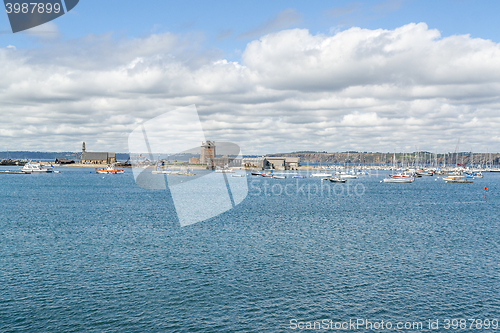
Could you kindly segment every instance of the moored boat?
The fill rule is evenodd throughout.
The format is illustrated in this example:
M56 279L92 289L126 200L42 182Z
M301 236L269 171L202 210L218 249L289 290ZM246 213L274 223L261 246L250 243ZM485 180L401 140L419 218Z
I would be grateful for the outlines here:
M1 172L0 170L0 174L30 174L32 173L21 171L20 171L4 170L6 171L2 170Z
M450 176L446 177L441 178L447 183L473 183L473 179L472 177L464 176Z
M402 177L398 178L390 177L391 178L386 178L382 181L385 183L411 183L415 180L414 179L413 177Z
M235 172L231 169L218 169L214 171L216 172L214 173L233 173Z
M356 179L359 177L356 175L352 174L348 174L344 173L346 174L341 174L337 175L340 177L338 178L349 179Z
M159 174L172 175L180 173L178 172L180 171L175 171L167 169L168 170L156 170L152 171L152 174Z
M311 177L321 177L325 178L332 177L332 174L326 173L315 173L311 174Z
M419 170L415 172L415 175L418 176L432 176L434 175L433 171L423 170Z
M340 178L336 177L334 178L330 178L329 180L330 182L339 183L344 183L348 180L344 178Z
M124 170L120 170L116 169L114 165L109 165L105 168L107 169L101 169L95 168L96 173L101 174L123 174L124 172Z
M51 167L46 167L41 165L41 163L33 163L29 162L25 164L21 170L22 172L27 173L51 173L53 172L53 168Z

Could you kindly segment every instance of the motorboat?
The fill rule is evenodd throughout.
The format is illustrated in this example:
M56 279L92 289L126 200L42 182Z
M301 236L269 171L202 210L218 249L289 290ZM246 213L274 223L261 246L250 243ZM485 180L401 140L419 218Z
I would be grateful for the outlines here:
M120 170L116 169L114 165L109 165L105 168L107 169L101 169L95 168L96 173L101 174L123 174L124 172L124 170Z
M344 178L340 178L336 177L334 178L330 178L329 181L335 183L344 183L348 180Z
M284 179L287 177L285 176L278 176L274 175L273 178L278 179Z
M358 177L357 175L344 173L343 174L339 174L338 177L345 179L357 179Z
M152 174L159 174L172 175L180 173L178 172L180 171L176 171L168 169L166 170L156 170L152 171Z
M407 179L411 178L413 179L415 178L413 174L403 173L396 173L398 174L389 175L389 178L397 179L404 178L409 178Z
M264 177L273 177L273 175L269 173L270 174L266 174L262 173L261 176Z
M415 180L414 179L413 177L400 177L393 178L395 177L389 177L391 178L386 178L382 181L385 183L411 183Z
M214 171L216 172L214 173L233 173L235 172L231 169L218 169Z
M332 174L326 173L315 173L311 174L311 177L324 177L322 178L332 177Z
M0 174L30 174L32 173L22 171L18 171L6 170L2 170L1 172L0 170Z
M251 175L257 176L261 176L263 174L260 172L251 172Z
M231 177L244 177L247 175L243 174L235 174L231 175Z
M464 176L471 178L483 178L483 176L482 172L476 172L478 173L473 172L469 173L467 172L463 174L466 175Z
M296 175L294 176L291 177L293 178L302 179L306 178L304 176Z
M52 173L54 168L50 167L41 166L43 165L40 163L33 163L29 162L25 164L21 170L22 172L27 173Z
M421 170L419 170L415 172L415 175L418 176L432 176L434 175L433 171Z
M472 177L464 176L450 176L446 177L441 178L447 183L473 183L473 179Z

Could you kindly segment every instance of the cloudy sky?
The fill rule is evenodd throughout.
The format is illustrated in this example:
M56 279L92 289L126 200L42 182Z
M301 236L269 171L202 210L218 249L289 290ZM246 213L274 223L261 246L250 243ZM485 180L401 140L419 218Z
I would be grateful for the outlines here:
M462 151L500 151L500 22L497 18L500 3L492 1L395 1L221 1L110 1L82 0L73 11L51 22L24 32L12 34L6 14L0 14L0 150L78 151L85 140L88 150L128 151L127 136L140 124L177 108L196 105L207 140L236 142L247 155L308 150L332 152L350 150L394 152L419 149L437 152L454 151L458 140Z

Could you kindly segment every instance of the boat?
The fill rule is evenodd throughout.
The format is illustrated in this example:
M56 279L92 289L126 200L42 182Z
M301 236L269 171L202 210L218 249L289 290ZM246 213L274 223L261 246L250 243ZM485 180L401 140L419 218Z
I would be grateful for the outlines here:
M172 175L180 173L178 172L180 171L164 170L155 170L151 172L153 173L151 174L159 174Z
M216 172L214 173L233 173L235 172L231 169L218 169L214 171Z
M124 172L124 170L120 170L116 169L114 165L109 165L105 168L107 169L101 169L95 168L96 173L101 174L123 174Z
M235 174L231 175L231 177L244 177L247 175L243 174Z
M414 179L413 177L389 177L391 178L386 178L382 181L385 183L411 183L415 180Z
M261 176L263 174L260 172L251 172L251 175L257 176Z
M446 177L441 178L447 183L473 183L473 179L472 177L464 176L450 176Z
M25 164L21 170L22 172L29 173L51 173L53 172L53 168L51 167L45 167L40 164L42 163L33 163L29 162Z
M171 170L168 168L165 170L163 170L159 168L156 168L158 169L152 171L152 174L160 174L171 175L178 174L179 172L179 170Z
M192 169L187 167L181 167L180 171L171 175L184 176L193 176L196 174L192 173Z
M346 179L336 177L334 178L330 178L329 180L330 182L339 183L344 183L348 180Z
M263 174L262 172L261 176L264 177L273 177L273 175L271 174Z
M467 177L472 178L483 178L483 176L482 172L474 172L468 173L470 172L466 172L463 174Z
M311 177L324 177L322 178L332 177L332 174L324 173L315 173L311 174Z
M304 179L305 177L304 176L296 175L291 178Z
M274 175L273 178L280 179L284 179L287 177L285 176L278 176Z
M412 174L402 173L396 173L398 174L389 175L389 179L390 178L396 179L405 178L409 179L410 178L414 179L416 177Z
M30 174L32 173L21 171L15 171L7 170L3 171L4 170L0 171L0 174Z
M346 173L338 175L340 178L347 179L357 179L358 177L357 175L351 174L347 174Z
M415 172L415 175L420 177L423 176L432 176L434 175L433 171L423 170L419 170Z

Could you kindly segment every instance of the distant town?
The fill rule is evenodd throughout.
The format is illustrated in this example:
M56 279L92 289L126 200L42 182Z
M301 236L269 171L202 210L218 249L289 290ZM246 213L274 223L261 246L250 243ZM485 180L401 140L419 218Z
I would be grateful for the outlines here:
M134 159L141 158L143 163L149 163L154 164L160 160L165 164L175 164L194 165L213 169L226 166L238 164L244 167L264 169L281 169L292 170L298 168L300 164L361 165L387 165L394 164L419 165L475 165L496 166L500 164L500 153L484 153L462 152L434 153L426 151L402 152L374 152L346 151L342 152L310 151L301 151L286 153L267 154L262 156L256 155L244 155L237 158L240 150L234 151L226 149L218 150L215 141L201 142L199 153L185 153L173 154L163 157L150 156L146 153L133 156L127 153L89 151L83 141L81 152L51 152L29 151L0 151L0 165L22 165L29 160L49 162L61 165L98 165L115 164L123 166L130 166Z

